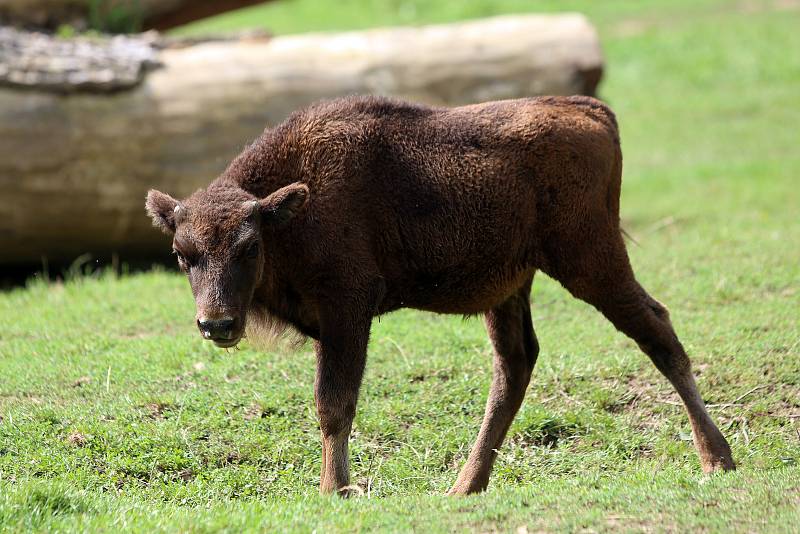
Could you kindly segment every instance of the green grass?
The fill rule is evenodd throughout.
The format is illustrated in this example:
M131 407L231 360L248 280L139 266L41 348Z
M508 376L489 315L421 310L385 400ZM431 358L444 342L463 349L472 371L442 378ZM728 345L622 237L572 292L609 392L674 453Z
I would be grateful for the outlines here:
M689 427L675 394L640 352L596 313L541 275L532 294L535 326L543 349L524 405L501 452L488 493L464 499L443 498L477 431L490 378L491 350L480 321L403 311L375 322L367 371L351 447L353 476L366 496L348 501L315 495L321 454L312 396L314 360L308 345L295 352L220 351L203 342L192 326L193 306L187 283L177 274L158 271L118 279L108 274L49 285L39 281L0 295L0 529L66 531L416 530L423 531L643 531L792 532L800 522L800 338L800 103L800 11L774 9L778 2L528 2L414 3L291 0L197 24L191 31L232 28L259 23L281 32L445 20L518 10L567 8L586 12L600 28L609 67L600 93L619 112L626 163L622 204L624 225L642 245L629 248L642 284L670 307L674 324L694 361L699 384L740 465L737 473L704 478L688 437Z
M731 3L724 0L686 0L638 2L627 0L604 0L601 4L587 0L471 0L463 2L412 0L342 0L334 3L321 0L279 0L232 12L193 23L174 30L175 34L198 35L240 30L248 28L262 28L278 34L318 31L364 29L378 26L441 23L498 15L531 12L540 13L574 11L588 13L597 24L612 25L633 16L646 16L647 20L690 17L693 13L723 10Z

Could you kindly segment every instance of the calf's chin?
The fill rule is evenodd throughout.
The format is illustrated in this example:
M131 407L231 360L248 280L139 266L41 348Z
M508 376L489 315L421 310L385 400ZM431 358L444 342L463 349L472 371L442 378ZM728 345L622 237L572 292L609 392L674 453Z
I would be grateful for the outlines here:
M259 350L270 351L286 346L296 349L303 344L306 338L288 323L259 306L251 306L246 315L245 334L249 344Z

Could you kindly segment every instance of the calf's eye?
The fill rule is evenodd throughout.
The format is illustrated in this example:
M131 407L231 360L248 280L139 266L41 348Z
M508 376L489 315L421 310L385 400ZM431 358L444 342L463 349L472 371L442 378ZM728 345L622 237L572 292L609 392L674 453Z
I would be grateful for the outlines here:
M259 247L258 243L252 243L249 247L246 252L246 257L249 259L253 259L257 258L259 251Z
M185 256L180 252L176 250L173 250L173 252L176 256L178 261L179 266L184 270L188 268L189 264Z

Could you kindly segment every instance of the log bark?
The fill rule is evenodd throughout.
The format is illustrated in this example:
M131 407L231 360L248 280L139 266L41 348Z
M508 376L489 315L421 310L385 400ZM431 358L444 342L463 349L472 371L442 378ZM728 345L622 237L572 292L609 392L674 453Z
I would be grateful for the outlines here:
M25 32L8 27L0 27L0 86L7 86L65 93L80 91L111 92L130 88L142 82L146 72L159 66L158 54L153 42L156 37L155 33L138 37L116 36L110 39L96 39L86 38L62 39L41 33Z
M168 240L152 228L142 209L147 188L155 187L181 197L210 182L248 142L267 126L280 122L293 110L322 98L351 94L385 94L433 104L452 105L544 94L594 94L602 69L602 57L596 32L583 16L571 15L503 17L449 25L282 37L267 41L215 42L159 51L158 60L164 66L151 72L133 89L103 95L79 93L67 95L0 87L0 264L65 260L90 252L100 256L118 251L125 259L167 251Z
M102 26L115 16L126 18L129 27L139 30L157 29L164 30L217 14L265 2L267 0L0 0L0 24L20 27L53 30L66 23L80 30L88 29L92 26ZM104 31L114 31L111 27L94 28Z

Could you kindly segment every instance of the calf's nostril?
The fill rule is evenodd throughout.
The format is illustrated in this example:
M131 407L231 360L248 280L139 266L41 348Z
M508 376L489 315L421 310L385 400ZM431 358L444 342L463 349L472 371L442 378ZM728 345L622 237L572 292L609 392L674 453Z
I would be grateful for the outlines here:
M211 320L203 318L197 320L197 324L204 338L208 339L221 338L229 338L232 332L235 323L235 319L228 318L216 320Z

